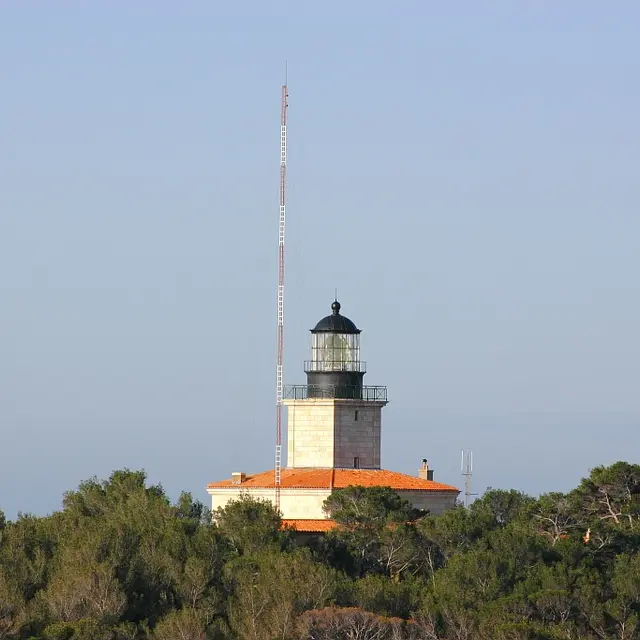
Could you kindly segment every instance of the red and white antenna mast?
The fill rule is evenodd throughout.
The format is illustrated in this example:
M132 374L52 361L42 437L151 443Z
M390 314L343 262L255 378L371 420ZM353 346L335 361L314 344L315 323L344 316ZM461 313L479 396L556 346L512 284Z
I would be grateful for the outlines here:
M279 232L279 241L277 309L277 406L276 429L275 474L275 506L279 511L280 505L280 492L282 465L282 418L283 384L283 349L284 327L284 289L285 255L284 249L286 210L286 175L287 153L287 101L288 95L286 79L282 87L281 108L281 154Z

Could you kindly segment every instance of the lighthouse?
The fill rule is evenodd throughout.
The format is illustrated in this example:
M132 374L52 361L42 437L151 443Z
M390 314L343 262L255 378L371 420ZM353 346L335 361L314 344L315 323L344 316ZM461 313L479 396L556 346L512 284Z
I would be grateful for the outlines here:
M387 401L387 388L380 386L365 386L363 382L367 364L360 359L360 331L350 319L340 314L341 304L334 300L331 314L321 319L311 331L311 359L304 363L307 385L285 386L284 403L288 410L287 437L287 468L379 469L381 460L381 412Z
M324 532L335 526L322 511L323 503L333 490L353 485L390 487L416 507L438 515L455 505L459 490L455 487L434 481L432 471L426 472L426 459L416 476L385 470L381 466L382 409L388 404L386 386L370 386L365 384L366 364L360 357L360 330L352 320L341 314L341 304L334 299L330 314L322 318L311 331L311 358L303 363L307 384L285 386L283 402L287 409L287 465L282 471L279 492L281 514L285 524L304 532ZM214 510L244 493L274 502L276 488L273 470L260 473L234 472L231 478L209 484L207 488Z

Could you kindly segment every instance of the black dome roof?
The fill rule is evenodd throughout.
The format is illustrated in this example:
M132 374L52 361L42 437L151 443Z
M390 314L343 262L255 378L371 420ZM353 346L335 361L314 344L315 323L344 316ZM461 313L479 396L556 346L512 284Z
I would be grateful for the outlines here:
M329 332L353 334L358 334L361 332L352 321L339 313L341 306L337 300L332 303L331 308L333 312L332 315L327 316L318 322L314 329L310 330L313 332Z

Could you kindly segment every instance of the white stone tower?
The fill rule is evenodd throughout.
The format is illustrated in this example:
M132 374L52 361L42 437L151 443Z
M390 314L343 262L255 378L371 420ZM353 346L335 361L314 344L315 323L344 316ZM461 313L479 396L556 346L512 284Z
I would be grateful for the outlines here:
M340 314L340 304L336 299L331 306L332 314L320 320L312 331L312 358L304 364L308 384L285 387L284 402L288 409L287 432L287 468L380 469L381 429L381 410L387 403L386 387L362 385L367 363L360 361L360 331L352 321Z

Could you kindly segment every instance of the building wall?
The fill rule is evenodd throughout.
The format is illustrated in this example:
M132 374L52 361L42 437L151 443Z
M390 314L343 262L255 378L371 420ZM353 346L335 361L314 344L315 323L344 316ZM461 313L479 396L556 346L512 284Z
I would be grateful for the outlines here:
M280 508L284 519L322 519L326 517L322 509L323 502L331 494L329 489L280 489ZM236 489L208 490L212 498L212 510L223 507L231 500L238 499L241 494L248 494L255 498L275 502L275 494L273 489L244 489L240 486Z
M283 403L287 406L287 467L353 468L357 465L364 469L380 469L381 413L384 402L364 402L355 400L333 399L308 399L306 400L288 400Z
M334 464L335 468L353 468L357 466L364 469L380 469L381 411L383 403L348 401L336 401L335 416L335 441Z
M441 515L447 510L455 507L458 493L449 492L423 491L397 491L399 496L409 501L414 508L428 510L431 515Z
M283 401L287 408L287 467L318 467L329 468L333 466L334 454L334 401L330 399L312 399L308 400Z
M322 504L331 493L330 489L281 489L280 496L280 507L283 519L322 519L327 517L322 510ZM399 495L407 500L416 508L429 510L432 515L441 515L446 510L455 506L457 495L447 492L425 491L398 491ZM212 497L212 510L223 507L231 500L239 498L242 493L248 494L257 499L265 499L274 502L275 496L273 489L256 489L244 488L240 485L235 489L208 489L209 493Z

